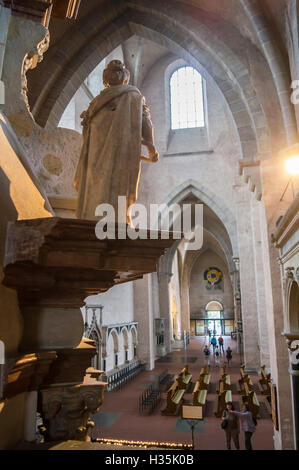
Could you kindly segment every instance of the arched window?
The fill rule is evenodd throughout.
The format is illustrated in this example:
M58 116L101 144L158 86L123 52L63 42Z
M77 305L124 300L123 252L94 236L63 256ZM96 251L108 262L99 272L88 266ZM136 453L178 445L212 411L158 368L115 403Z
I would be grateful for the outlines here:
M203 81L199 72L192 67L188 66L177 69L172 75L170 81L171 107L171 129L177 129L205 127L203 96Z

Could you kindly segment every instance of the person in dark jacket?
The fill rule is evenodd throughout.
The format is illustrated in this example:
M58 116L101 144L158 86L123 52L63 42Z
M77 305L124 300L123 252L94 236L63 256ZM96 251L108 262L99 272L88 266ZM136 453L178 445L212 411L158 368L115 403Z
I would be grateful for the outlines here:
M232 359L232 351L230 347L228 347L226 351L226 357L228 365L229 367L230 362Z
M225 428L224 428L226 436L227 449L231 451L231 440L232 438L236 449L239 450L240 448L239 441L239 437L240 427L238 417L230 412L230 411L234 410L234 408L232 402L227 402L226 407L227 408L223 411L222 418L222 422L227 420L227 424Z

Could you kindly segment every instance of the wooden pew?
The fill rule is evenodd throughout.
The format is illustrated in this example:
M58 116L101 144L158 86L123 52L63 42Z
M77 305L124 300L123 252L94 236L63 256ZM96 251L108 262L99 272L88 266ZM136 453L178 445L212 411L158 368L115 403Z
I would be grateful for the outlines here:
M226 365L223 365L223 368L222 366L220 370L220 374L223 378L224 375L226 375Z
M214 407L214 413L217 418L220 418L222 415L227 403L232 401L232 391L230 390L224 390L220 391L219 389L219 394L217 395Z
M245 394L244 385L246 383L250 391L253 390L253 384L249 375L245 373L245 366L241 366L240 370L241 378L238 382L239 386L238 387L238 392L243 395Z
M265 366L264 364L261 368L261 378L258 383L259 388L262 394L269 396L271 395L271 392L269 383L271 380L271 374L266 374L265 370Z
M247 402L249 406L250 410L255 418L257 418L259 411L260 406L256 393L252 390L250 390L247 383L245 381L244 386L245 392L245 396L243 396L243 402Z
M208 389L210 382L211 375L209 374L207 374L203 376L200 376L199 380L196 382L199 382L201 391L202 390L208 390Z
M182 370L178 376L177 379L179 386L180 390L181 389L187 390L191 384L192 376L193 375L189 374L188 365L186 365Z
M165 408L160 412L164 415L176 415L179 413L181 406L183 402L183 398L185 391L184 389L180 389L178 381L176 380L170 388L168 389L167 394L167 400Z
M200 386L200 381L197 381L194 389L192 395L192 404L195 406L200 406L204 407L206 403L207 391L207 389L201 389Z
M231 390L231 384L230 375L223 375L219 382L219 389L218 387L219 392L225 390Z

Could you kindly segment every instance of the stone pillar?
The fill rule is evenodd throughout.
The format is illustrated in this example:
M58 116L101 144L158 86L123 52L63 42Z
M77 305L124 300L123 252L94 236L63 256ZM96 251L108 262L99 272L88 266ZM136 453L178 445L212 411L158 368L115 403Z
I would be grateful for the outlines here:
M168 269L167 256L160 257L158 268L159 295L160 317L164 319L165 335L165 345L167 353L171 352L171 346L173 338L172 335L172 328L170 316L169 286L170 278L171 280L172 273L169 273Z
M240 276L241 298L243 328L244 358L246 370L251 371L255 371L259 369L260 365L260 357L258 347L258 336L257 307L255 269L253 254L254 249L253 244L253 238L250 213L251 209L250 202L251 195L246 186L241 181L235 186L236 202L236 214L238 237L238 245L240 260Z
M38 394L36 390L28 392L26 399L25 413L24 422L24 437L25 441L30 442L34 442L36 439L36 422L37 408L37 404Z
M142 279L134 281L134 320L138 322L138 334L137 357L146 363L149 370L154 368L155 355L154 332L154 322L151 297L151 283L150 274Z
M291 396L291 385L288 371L289 365L289 359L284 340L281 333L284 329L283 300L283 293L280 267L278 262L279 252L277 248L270 242L271 234L276 230L276 222L279 216L285 213L290 203L286 196L281 200L282 194L289 178L284 169L284 162L277 158L269 158L261 161L262 170L263 196L260 209L263 214L260 219L261 223L263 261L265 273L265 280L267 323L269 335L270 371L274 382L277 386L278 413L279 423L279 430L274 430L274 445L276 449L293 449L294 444L293 437L292 411L290 406Z
M241 301L240 278L239 268L240 268L239 262L239 258L234 258L233 260L235 264L236 270L232 274L232 280L234 300L234 315L236 324L237 342L237 351L240 356L240 360L242 364L244 362L243 339L243 325L242 320Z
M262 250L261 227L260 221L261 213L260 209L262 202L257 200L253 193L251 193L251 221L253 240L253 248L255 272L255 282L257 305L257 316L259 336L259 348L261 365L266 365L267 369L270 365L269 350L269 336L267 323L266 304L266 298L265 273Z
M188 274L184 270L181 287L181 318L182 332L187 331L185 332L190 333L190 311L189 290L189 278Z

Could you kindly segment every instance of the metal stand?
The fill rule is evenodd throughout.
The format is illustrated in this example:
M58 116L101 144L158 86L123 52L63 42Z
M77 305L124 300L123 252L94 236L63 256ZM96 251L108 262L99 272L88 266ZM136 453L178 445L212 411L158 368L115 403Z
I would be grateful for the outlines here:
M194 430L199 423L199 420L197 419L187 419L187 423L188 423L191 429L192 439L192 446L193 450L195 449L194 442Z

